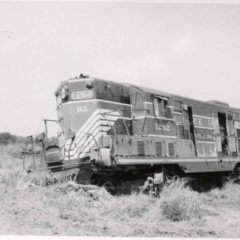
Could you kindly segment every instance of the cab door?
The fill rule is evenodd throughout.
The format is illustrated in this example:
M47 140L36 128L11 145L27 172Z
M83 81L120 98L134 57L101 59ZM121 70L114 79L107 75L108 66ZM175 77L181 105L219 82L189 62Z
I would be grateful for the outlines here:
M237 156L236 139L234 126L233 115L230 113L228 113L227 116L227 130L228 134L229 150L229 155L232 156Z
M133 123L132 122L133 130L133 134L142 134L147 131L145 122L146 120L146 116L148 113L147 108L145 108L145 92L140 89L135 87L131 87L130 90L130 98L131 108Z
M218 113L216 112L213 113L214 125L214 131L216 142L216 148L218 155L221 155L222 151L221 137L220 133L220 129L218 117Z

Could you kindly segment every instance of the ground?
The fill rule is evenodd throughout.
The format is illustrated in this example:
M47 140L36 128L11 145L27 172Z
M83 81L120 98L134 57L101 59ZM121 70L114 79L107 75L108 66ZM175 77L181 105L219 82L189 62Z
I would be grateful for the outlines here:
M50 180L52 176L44 172L28 174L23 168L23 160L13 154L13 147L1 147L0 168L0 234L35 235L107 236L144 236L167 237L222 237L226 238L235 237L240 238L240 185L229 182L221 189L216 188L204 193L199 193L185 187L181 180L172 183L163 190L159 198L155 198L147 195L134 193L130 195L114 196L110 195L105 189L94 186L87 186L77 185L71 182L46 185L46 179Z

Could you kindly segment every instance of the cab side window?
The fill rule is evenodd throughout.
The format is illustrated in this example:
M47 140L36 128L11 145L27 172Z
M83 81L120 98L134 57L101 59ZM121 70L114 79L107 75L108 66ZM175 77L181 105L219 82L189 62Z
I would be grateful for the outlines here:
M171 109L168 103L168 99L163 97L162 98L160 97L155 97L154 100L154 106L155 116L158 117L173 118Z

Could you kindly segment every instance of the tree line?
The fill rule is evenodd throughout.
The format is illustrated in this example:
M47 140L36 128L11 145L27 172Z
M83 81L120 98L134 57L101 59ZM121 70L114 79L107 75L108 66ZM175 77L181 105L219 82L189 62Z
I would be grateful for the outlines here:
M3 132L1 133L0 134L0 144L2 145L6 145L20 143L25 143L27 139L27 137L23 137L14 135L9 133L10 132Z

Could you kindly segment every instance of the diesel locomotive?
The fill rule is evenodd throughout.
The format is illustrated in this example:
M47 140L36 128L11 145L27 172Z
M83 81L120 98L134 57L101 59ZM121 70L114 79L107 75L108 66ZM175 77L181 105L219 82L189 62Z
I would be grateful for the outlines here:
M62 82L56 91L58 121L60 128L58 135L60 153L58 159L51 158L51 153L47 155L48 164L60 166L62 170L71 169L78 169L79 176L92 182L107 178L134 178L150 176L159 173L163 175L179 174L190 175L205 173L226 173L231 172L239 168L240 162L240 110L232 107L225 103L217 101L201 101L163 92L158 90L122 83L118 83L82 75Z

